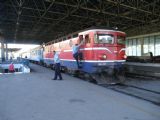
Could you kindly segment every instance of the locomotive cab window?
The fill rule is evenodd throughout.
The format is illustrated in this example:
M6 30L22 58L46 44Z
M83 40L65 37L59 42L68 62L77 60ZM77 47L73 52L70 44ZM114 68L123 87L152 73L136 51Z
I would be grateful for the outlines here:
M121 36L117 36L117 44L120 44L125 45L125 37Z
M97 40L95 40L99 43L113 44L114 43L114 39L113 35L105 34L98 34L97 36Z

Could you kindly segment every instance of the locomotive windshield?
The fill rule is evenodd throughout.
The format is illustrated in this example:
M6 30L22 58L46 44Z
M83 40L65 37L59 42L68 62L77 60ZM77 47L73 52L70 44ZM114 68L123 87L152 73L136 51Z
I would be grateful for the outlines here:
M117 36L117 42L118 44L122 44L125 45L125 37L123 36Z
M114 39L113 35L105 34L98 34L97 36L97 40L96 38L95 43L100 43L113 44L114 43Z

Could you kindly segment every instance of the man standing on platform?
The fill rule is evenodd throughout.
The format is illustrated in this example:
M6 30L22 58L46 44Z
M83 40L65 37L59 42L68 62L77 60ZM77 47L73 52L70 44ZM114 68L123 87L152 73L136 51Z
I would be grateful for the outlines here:
M51 80L57 80L57 77L59 77L59 80L63 80L62 79L60 68L60 59L58 53L56 51L52 51L54 52L54 63L55 67L54 65L55 69L55 75L53 79Z

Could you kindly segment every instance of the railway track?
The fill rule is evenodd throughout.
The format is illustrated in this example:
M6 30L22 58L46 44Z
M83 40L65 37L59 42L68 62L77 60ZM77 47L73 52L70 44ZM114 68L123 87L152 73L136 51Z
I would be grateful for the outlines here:
M118 84L120 85L111 85L113 86L109 85L99 85L108 89L110 89L123 94L138 98L139 99L147 101L159 106L160 106L160 92L155 91L142 88L135 86L123 84Z
M142 90L148 91L153 93L158 94L160 95L160 92L148 89L142 88L132 85L128 85L124 84L127 86L131 87Z
M105 84L98 84L92 81L92 83L93 83L106 88L126 95L137 98L142 100L147 101L153 104L160 106L160 92L158 91L148 89L141 87L139 87L134 85L130 85L123 83L125 84L115 84L111 85ZM78 77L79 78L83 80L84 80L84 78ZM90 81L91 80L85 79L86 81ZM148 79L147 78L146 76L144 80ZM129 79L127 76L126 80ZM137 78L136 76L134 79Z
M83 80L85 79L86 81L90 81L90 82L106 88L123 94L128 95L132 97L134 97L142 100L147 101L153 104L160 106L160 92L158 91L148 89L132 85L124 84L126 83L122 84L115 84L111 85L105 84L97 84L97 83L92 81L88 79L86 79L83 77L77 76L79 77L75 76L73 76ZM140 78L144 78L145 81L148 77L150 80L150 77L140 76ZM132 77L135 79L139 78L139 76L135 76L137 77ZM130 78L126 77L126 80ZM152 78L155 79L157 78Z
M154 76L150 76L140 75L136 74L126 73L128 75L126 77L132 78L136 78L141 79L139 78L147 80L149 80L147 79L154 80L160 79L159 77Z

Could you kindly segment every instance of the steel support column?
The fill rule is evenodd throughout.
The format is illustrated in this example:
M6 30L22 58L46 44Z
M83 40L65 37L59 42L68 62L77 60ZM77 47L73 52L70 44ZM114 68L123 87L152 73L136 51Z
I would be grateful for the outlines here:
M6 56L5 54L5 59L8 60L8 45L9 44L5 43L5 52Z
M2 62L5 61L4 46L4 37L2 36L0 36L1 48L1 56Z

